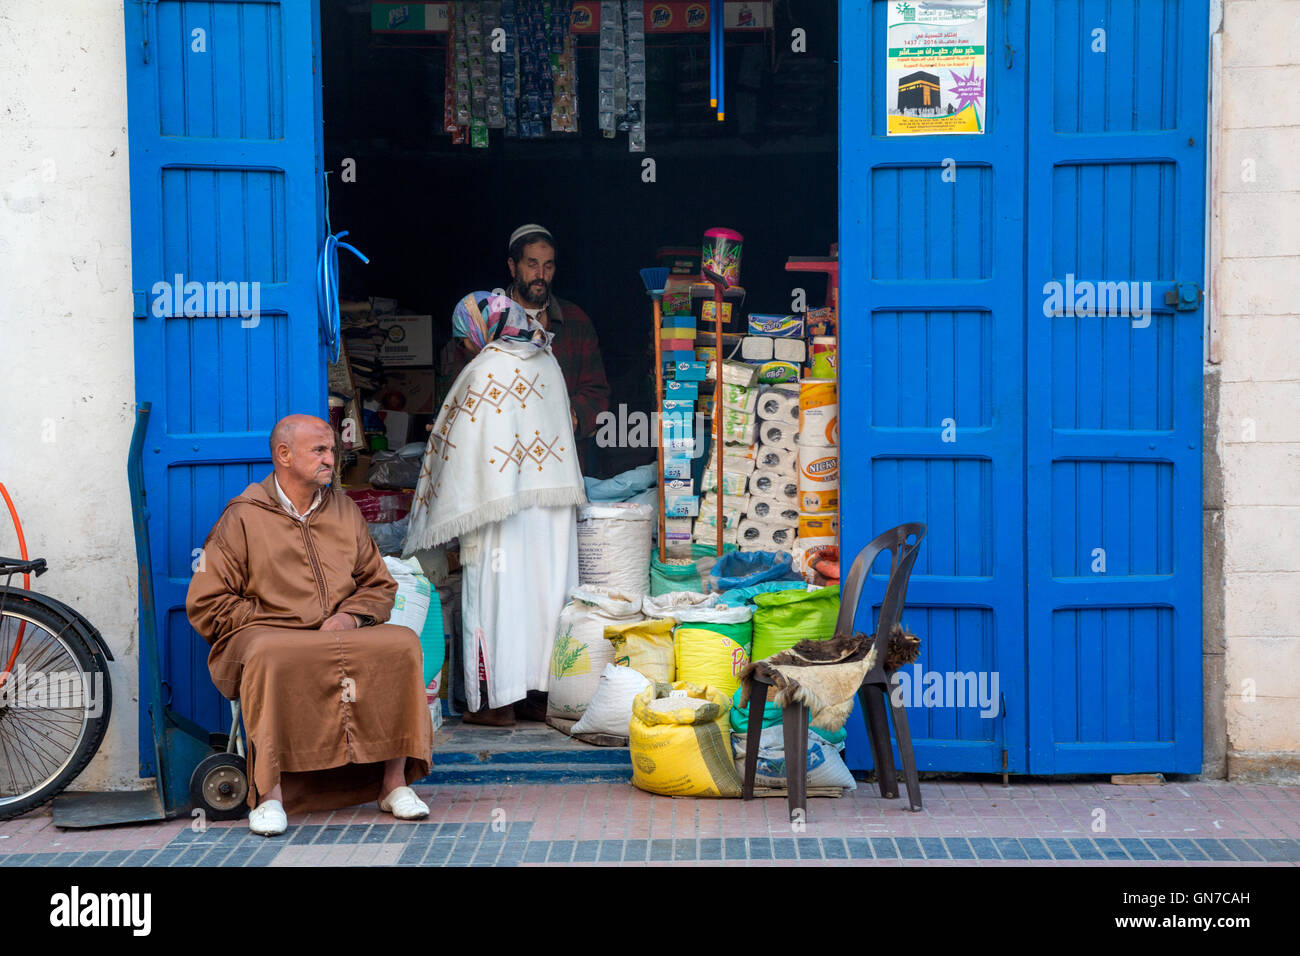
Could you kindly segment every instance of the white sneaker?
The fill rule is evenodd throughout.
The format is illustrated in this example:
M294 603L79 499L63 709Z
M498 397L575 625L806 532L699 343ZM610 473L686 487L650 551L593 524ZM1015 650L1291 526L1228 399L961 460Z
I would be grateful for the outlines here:
M429 807L421 800L409 786L401 786L393 790L384 799L379 802L379 808L383 811L391 813L396 819L420 819L429 816Z
M250 832L265 836L272 836L284 833L287 828L287 817L280 801L274 800L266 800L251 811L248 818Z

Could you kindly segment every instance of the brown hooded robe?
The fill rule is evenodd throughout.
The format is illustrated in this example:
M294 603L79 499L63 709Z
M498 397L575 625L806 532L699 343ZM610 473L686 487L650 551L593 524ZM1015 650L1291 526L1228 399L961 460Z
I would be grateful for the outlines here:
M387 624L397 591L355 502L328 486L318 506L301 522L285 512L276 495L273 474L230 501L204 544L200 567L191 580L186 606L191 625L210 643L209 670L216 687L229 699L240 699L248 741L249 806L280 782L287 813L334 809L378 799L384 761L405 755L407 784L429 773L433 732L422 679L422 653L417 635L409 628ZM323 632L320 624L338 611L373 617L374 626Z

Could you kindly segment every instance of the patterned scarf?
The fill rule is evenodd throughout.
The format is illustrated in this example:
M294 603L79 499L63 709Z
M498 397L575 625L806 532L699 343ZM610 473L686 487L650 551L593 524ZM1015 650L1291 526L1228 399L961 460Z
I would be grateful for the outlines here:
M481 351L487 343L498 338L532 345L542 350L550 344L553 334L542 328L536 320L529 316L521 305L506 295L480 291L469 294L459 302L453 313L453 333L454 337L467 338L475 347L476 351Z

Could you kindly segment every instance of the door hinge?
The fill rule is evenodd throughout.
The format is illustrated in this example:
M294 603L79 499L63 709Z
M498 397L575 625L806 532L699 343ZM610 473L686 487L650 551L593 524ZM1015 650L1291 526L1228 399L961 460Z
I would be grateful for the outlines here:
M148 317L147 305L145 292L141 290L133 290L133 318L138 319L144 319Z
M150 41L153 18L151 14L151 8L156 6L157 0L136 0L141 6L141 53L143 63L147 65L151 62L151 48Z
M1198 310L1203 299L1203 293L1199 285L1193 282L1175 282L1173 288L1166 291L1164 299L1166 305L1173 307L1175 311L1185 312Z

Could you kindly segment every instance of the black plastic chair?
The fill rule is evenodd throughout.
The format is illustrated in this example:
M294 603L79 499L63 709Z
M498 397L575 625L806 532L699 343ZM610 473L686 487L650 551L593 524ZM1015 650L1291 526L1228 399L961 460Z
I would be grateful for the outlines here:
M907 523L886 531L867 544L856 557L841 587L841 604L835 634L851 634L867 574L878 556L887 549L891 554L891 568L874 635L876 664L865 676L857 694L866 725L881 796L890 799L898 798L898 780L890 739L887 700L893 712L895 730L909 796L909 809L918 812L923 806L905 706L894 703L889 692L892 673L885 668L891 634L900 621L910 575L927 529L923 523ZM793 703L782 710L788 808L793 819L797 810L806 814L806 776L809 711L805 704ZM769 685L756 674L751 683L748 728L761 728ZM742 798L752 800L756 774L758 749L756 736L752 742L747 738Z

